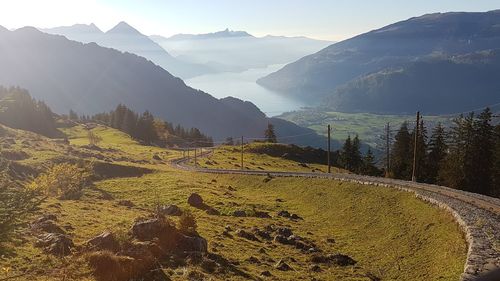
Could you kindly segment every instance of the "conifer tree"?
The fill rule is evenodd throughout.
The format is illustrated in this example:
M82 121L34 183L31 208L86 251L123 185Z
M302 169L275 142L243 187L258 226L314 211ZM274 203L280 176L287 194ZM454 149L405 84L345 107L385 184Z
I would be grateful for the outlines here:
M265 138L266 142L273 143L277 143L277 137L274 130L274 125L270 123L269 122L267 128L265 131Z
M410 156L413 154L410 150L410 146L411 140L407 122L404 122L401 126L395 137L395 140L391 152L391 171L394 177L399 179L410 180L411 178L411 163Z
M445 130L441 123L438 123L436 127L432 130L432 134L429 141L429 151L426 164L427 168L427 179L429 183L438 183L438 173L443 160L445 159L448 148L446 142Z

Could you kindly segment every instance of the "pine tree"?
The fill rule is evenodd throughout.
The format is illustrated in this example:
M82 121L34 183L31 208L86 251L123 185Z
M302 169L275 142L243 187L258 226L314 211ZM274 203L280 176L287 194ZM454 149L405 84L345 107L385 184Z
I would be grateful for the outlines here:
M274 130L274 125L270 123L269 122L267 128L265 131L265 138L266 142L273 143L277 143L277 137Z
M473 123L473 127L474 132L472 140L471 149L470 163L467 163L467 169L466 188L474 192L489 195L492 191L492 183L493 173L492 173L494 145L494 127L491 125L492 113L490 109L486 108L483 112L479 114Z
M353 148L352 141L350 135L348 135L347 139L346 139L342 148L340 158L341 156L341 163L343 167L347 170L351 171L353 167L352 166L352 152Z
M493 155L494 160L493 161L493 169L492 182L493 180L492 187L492 191L491 193L492 195L500 198L500 124L499 124L495 126L494 135L494 146L495 144Z
M395 140L391 152L391 172L394 178L409 180L411 179L411 155L413 154L410 149L411 138L410 134L408 130L408 125L405 121L401 126L395 137Z
M361 147L361 144L358 135L356 135L353 140L352 142L351 155L350 154L351 161L352 171L358 173L359 173L362 168L363 163L362 156L360 151Z
M438 183L438 174L442 161L445 159L448 147L446 143L446 139L444 127L439 122L433 130L429 142L429 151L426 163L427 169L427 179L429 183Z
M372 148L368 148L367 152L363 158L362 163L363 161L362 166L361 173L365 175L374 176L380 176L382 173L382 171L376 167L375 162L375 158L371 149Z

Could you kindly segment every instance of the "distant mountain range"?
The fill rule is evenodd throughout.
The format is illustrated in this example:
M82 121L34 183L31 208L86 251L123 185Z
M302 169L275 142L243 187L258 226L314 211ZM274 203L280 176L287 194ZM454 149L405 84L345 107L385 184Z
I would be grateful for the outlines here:
M258 83L268 88L300 98L316 105L320 104L341 111L364 111L384 113L411 112L418 110L440 113L447 113L500 102L500 86L498 82L500 63L497 59L497 51L474 54L485 50L500 49L500 10L481 13L445 13L429 14L393 24L332 45L316 53L302 58L259 80Z
M0 84L5 86L18 85L29 90L33 97L44 101L58 113L67 113L71 108L79 113L91 114L110 110L120 103L124 104L136 111L150 110L153 114L168 121L188 127L196 127L217 140L228 137L251 136L261 136L269 122L275 125L278 136L308 135L297 139L286 139L286 141L305 145L324 146L324 138L314 134L312 130L303 128L281 119L269 118L251 103L232 98L219 100L206 93L190 88L180 79L173 76L167 71L142 57L128 53L123 53L114 49L102 47L94 43L85 44L69 40L64 37L43 33L34 28L27 27L12 31L0 27ZM128 31L128 26L120 25L110 33L123 34L123 28Z
M146 58L152 61L171 73L175 76L183 78L188 78L217 71L206 65L196 64L183 61L175 58L147 36L143 34L125 22L121 22L107 32L101 31L98 27L93 24L87 25L81 24L77 24L70 26L58 27L47 29L39 29L42 31L51 34L63 35L69 39L85 43L94 42L102 46L116 49L121 51L135 54Z
M244 31L232 31L226 28L226 30L213 33L193 35L191 34L179 34L168 38L160 36L149 36L166 50L178 58L192 63L208 65L216 70L227 71L241 71L253 68L262 68L272 65L289 63L311 53L316 52L331 44L333 42L312 39L304 37L295 37L273 36L256 37Z

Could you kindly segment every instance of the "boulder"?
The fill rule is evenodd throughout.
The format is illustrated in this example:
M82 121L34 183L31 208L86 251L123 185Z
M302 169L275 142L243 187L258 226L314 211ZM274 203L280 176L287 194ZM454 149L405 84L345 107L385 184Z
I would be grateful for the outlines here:
M149 241L155 238L162 238L170 235L175 234L176 230L175 227L169 224L165 221L157 218L141 221L136 222L132 227L131 231L133 236L134 237L141 241Z
M246 217L247 215L245 211L243 210L238 210L234 211L232 215L236 217Z
M260 211L255 211L254 214L255 212L255 217L260 218L271 218L271 217L268 212Z
M288 218L290 217L290 213L287 211L285 210L281 210L283 211L278 212L278 216L279 216L283 217Z
M236 235L240 237L244 238L248 240L255 241L259 241L259 240L254 234L244 230L240 229L239 228L236 232Z
M31 230L37 232L56 233L61 234L65 234L66 232L52 220L36 220L36 222L32 223L31 226Z
M287 227L280 227L277 229L277 233L280 235L284 235L282 236L288 237L292 235L293 235L293 233L291 229Z
M91 239L86 242L87 247L93 250L108 250L112 252L116 252L119 250L120 246L113 233L109 232L110 231L106 231Z
M169 205L158 206L158 212L163 215L170 216L178 216L182 215L182 210L176 205L171 204Z
M262 271L260 275L264 277L269 277L273 275L269 272L271 271L265 270L267 271Z
M192 206L197 208L201 208L204 207L203 199L202 198L199 194L195 193L193 193L189 196L188 200L188 204Z
M216 215L216 216L220 215L220 213L217 209L210 207L206 209L206 213L209 215Z
M256 227L253 231L256 235L267 240L271 240L272 239L271 235L268 231L264 231L257 228Z
M186 254L197 253L206 253L208 249L208 244L206 239L202 237L198 236L188 236L183 234L179 234L177 241L177 244L175 248L176 251L180 251Z
M293 269L285 262L282 259L280 260L276 263L275 268L282 271L288 271Z
M35 247L43 248L44 252L52 254L58 256L65 256L71 254L71 249L74 248L74 244L72 240L66 235L57 233L47 233L39 236L35 243Z
M354 265L358 262L346 255L342 254L334 254L332 255L328 255L329 260L334 264L341 266L345 266Z

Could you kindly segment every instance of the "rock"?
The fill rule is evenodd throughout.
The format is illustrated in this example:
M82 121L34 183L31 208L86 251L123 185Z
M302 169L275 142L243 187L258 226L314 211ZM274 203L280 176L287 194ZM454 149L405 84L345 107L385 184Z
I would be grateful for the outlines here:
M271 218L271 217L268 212L260 211L255 211L255 217L260 218Z
M134 223L131 230L133 236L141 241L149 241L155 238L160 238L163 236L168 236L176 233L176 229L164 221L156 218L155 219L151 219Z
M328 257L323 255L315 255L311 257L311 262L314 263L328 263L330 261Z
M286 237L282 235L276 235L274 238L274 242L277 242L283 244L288 244L288 240L287 237Z
M158 212L163 215L170 216L178 216L182 215L182 211L178 206L172 204L168 205L158 206Z
M296 214L292 214L290 217L290 219L295 220L302 220L302 218Z
M188 204L192 206L197 208L201 208L204 207L203 199L202 198L199 194L195 193L193 193L189 196L188 200Z
M66 232L53 221L51 220L37 220L37 222L33 223L31 226L31 230L37 232L56 233L61 234L65 234Z
M251 263L258 264L260 263L260 260L257 258L253 256L250 257L246 260Z
M333 255L328 255L328 259L334 264L341 266L345 266L354 265L358 262L346 255L340 254L335 254Z
M243 210L238 210L234 211L232 215L236 217L246 217L247 215L245 211Z
M254 233L258 236L267 240L271 240L272 239L271 235L268 231L264 231L257 228L255 230L254 228Z
M283 271L288 271L293 269L285 262L283 260L279 260L277 264L275 266L276 269Z
M292 235L293 235L293 233L291 229L286 227L280 227L277 229L277 233L280 235L284 235L282 236L288 237Z
M130 208L135 206L135 204L129 200L119 200L117 204L120 206L122 206Z
M239 228L236 232L236 235L240 237L244 238L248 240L255 241L259 241L259 240L254 234L244 230L240 229Z
M110 232L106 231L91 239L86 242L87 247L93 250L108 250L112 252L115 252L119 250L120 246L114 235Z
M278 216L279 216L283 217L288 218L290 217L290 213L287 211L285 210L281 210L283 211L278 212Z
M331 244L335 243L335 239L333 238L327 238L326 241L327 243L331 243Z
M220 212L214 208L210 207L206 209L206 213L209 215L216 215L216 216L220 215Z
M200 253L206 253L208 249L208 244L206 239L202 237L198 236L189 236L182 234L180 234L178 239L177 240L177 245L176 250L184 252L185 254Z
M267 271L262 271L260 275L264 277L269 277L273 275L268 271L266 270Z
M43 248L44 252L59 256L65 256L71 254L71 250L74 246L73 242L67 235L56 233L47 233L39 236L35 243L35 247Z
M318 265L312 265L311 267L310 265L310 270L314 272L320 272L322 271L320 266Z

